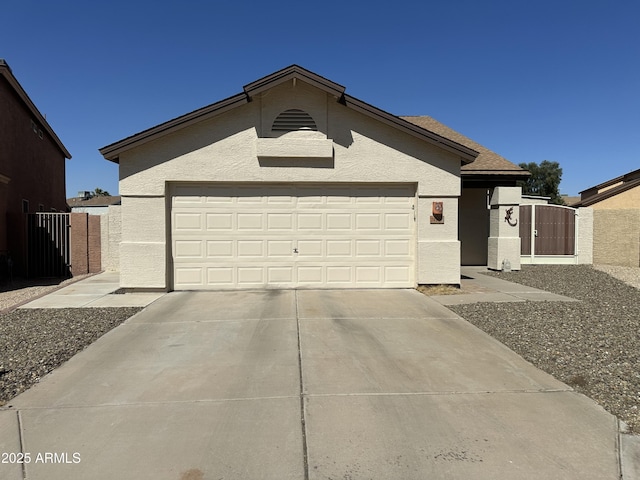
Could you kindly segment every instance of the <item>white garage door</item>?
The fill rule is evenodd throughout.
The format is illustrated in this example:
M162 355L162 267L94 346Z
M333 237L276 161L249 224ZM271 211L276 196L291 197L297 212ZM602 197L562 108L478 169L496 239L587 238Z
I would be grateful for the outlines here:
M187 185L174 187L171 202L173 277L174 289L297 288L394 288L413 287L415 275L415 187L410 185L313 185Z

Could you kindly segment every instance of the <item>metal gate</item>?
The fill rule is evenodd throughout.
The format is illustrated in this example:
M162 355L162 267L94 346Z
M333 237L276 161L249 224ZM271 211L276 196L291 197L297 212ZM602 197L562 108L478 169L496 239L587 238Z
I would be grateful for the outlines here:
M577 263L577 209L556 205L521 205L519 221L521 242L521 263L528 264L557 263Z
M69 233L70 227L69 214L63 213L35 213L27 215L27 269L29 277L70 277L70 256Z

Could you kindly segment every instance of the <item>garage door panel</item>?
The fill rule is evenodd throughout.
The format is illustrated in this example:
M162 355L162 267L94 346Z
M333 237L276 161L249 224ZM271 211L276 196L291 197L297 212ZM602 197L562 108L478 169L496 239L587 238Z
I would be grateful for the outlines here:
M227 259L233 257L234 248L234 242L231 240L208 240L207 243L207 259Z
M236 219L237 217L237 226L238 230L253 230L262 231L264 228L264 214L260 213L238 213Z
M293 259L294 255L294 251L293 240L267 240L267 254L270 258L275 257L284 257Z
M176 258L194 258L203 259L203 241L199 240L179 240L174 243L175 247L175 252Z
M395 239L391 240L384 240L384 251L386 256L391 257L409 257L411 254L411 243L409 239L402 240L400 239Z
M180 266L175 269L175 281L176 285L183 287L200 287L203 283L203 267L197 266Z
M386 229L407 231L410 227L413 220L413 215L408 213L403 213L393 212L391 213L386 213L384 216L384 224Z
M237 283L240 285L247 286L262 285L265 283L264 274L264 267L252 267L238 266L237 269Z
M174 217L174 223L176 231L201 231L203 226L202 217L201 213L176 213Z
M232 287L235 285L234 276L234 267L211 267L207 269L207 284L219 287Z
M329 258L342 257L351 258L353 255L352 241L350 239L338 240L330 239L326 241L326 256Z
M317 231L323 230L323 215L320 213L297 213L297 226L298 230Z
M356 222L355 222L357 230L379 230L381 227L381 221L379 213L357 213L356 216Z
M206 224L207 230L226 231L231 232L234 230L233 213L208 213L206 216Z
M241 261L247 257L264 257L264 252L263 248L264 246L264 240L237 240L237 258Z
M267 272L268 284L282 284L289 285L293 284L294 280L294 268L291 266L274 266L270 267L267 267Z
M303 259L307 257L323 257L323 240L299 240L297 243L297 257Z
M174 289L276 288L357 288L410 287L414 285L415 220L413 211L415 186L353 185L257 185L203 185L186 188L176 187L172 199L172 256L174 264Z
M293 213L287 212L281 213L267 213L267 229L270 231L275 231L277 230L282 231L293 231Z
M368 284L377 284L381 282L381 267L377 266L355 266L356 281L357 283Z

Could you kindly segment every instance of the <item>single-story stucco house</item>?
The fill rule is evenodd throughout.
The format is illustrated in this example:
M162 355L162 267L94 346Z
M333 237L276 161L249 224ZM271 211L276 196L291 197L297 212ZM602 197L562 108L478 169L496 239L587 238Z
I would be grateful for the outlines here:
M294 64L245 86L241 93L144 131L99 149L104 158L119 164L121 207L120 275L122 288L172 290L258 288L403 288L424 284L459 284L461 264L486 264L489 229L488 195L494 186L512 186L528 172L429 117L397 117L346 94L344 87Z
M640 168L614 178L580 192L581 200L574 206L581 207L588 207L594 210L593 239L593 261L598 264L634 267L640 266Z

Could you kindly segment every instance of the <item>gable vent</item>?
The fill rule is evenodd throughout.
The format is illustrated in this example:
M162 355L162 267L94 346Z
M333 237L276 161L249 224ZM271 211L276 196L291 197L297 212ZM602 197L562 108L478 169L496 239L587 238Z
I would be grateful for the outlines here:
M312 117L307 112L297 109L289 109L279 114L277 118L275 119L272 127L272 131L280 131L287 132L303 130L317 131L317 127Z

